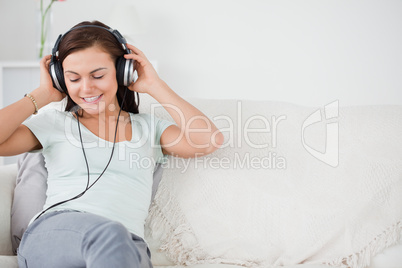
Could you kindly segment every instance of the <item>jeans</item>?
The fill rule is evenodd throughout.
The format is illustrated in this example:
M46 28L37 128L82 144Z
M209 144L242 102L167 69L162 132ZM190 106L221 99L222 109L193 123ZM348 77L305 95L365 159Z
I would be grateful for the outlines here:
M19 267L39 268L54 267L62 268L85 267L107 268L116 267L122 268L137 267L152 267L150 259L150 252L145 241L141 238L131 233L120 223L89 213L74 211L56 211L44 214L30 225L24 234L18 250L18 261Z

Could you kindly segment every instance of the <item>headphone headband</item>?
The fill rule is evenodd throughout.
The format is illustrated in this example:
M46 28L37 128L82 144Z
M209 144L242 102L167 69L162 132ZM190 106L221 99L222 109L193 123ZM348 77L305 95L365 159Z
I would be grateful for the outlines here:
M123 50L127 53L125 54L131 54L130 50L126 47L127 42L126 40L121 33L117 30L96 25L80 25L82 26L77 26L72 28L62 35L63 34L60 34L52 50L52 56L58 56L58 51L59 45L62 40L67 34L76 29L85 28L98 28L103 29L111 33L118 41L122 46Z

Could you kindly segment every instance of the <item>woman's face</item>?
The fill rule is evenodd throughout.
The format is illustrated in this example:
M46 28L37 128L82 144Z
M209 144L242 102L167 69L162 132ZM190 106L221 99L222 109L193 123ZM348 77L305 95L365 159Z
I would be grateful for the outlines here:
M97 115L108 112L109 110L114 111L119 109L116 93L118 88L115 65L110 55L97 46L94 46L89 48L75 52L67 56L63 62L63 66L65 81L71 99L84 110L84 114Z

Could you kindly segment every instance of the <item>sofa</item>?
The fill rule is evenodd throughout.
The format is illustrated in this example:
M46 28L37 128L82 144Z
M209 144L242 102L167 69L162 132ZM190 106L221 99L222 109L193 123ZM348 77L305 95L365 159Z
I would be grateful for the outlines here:
M211 118L225 136L225 144L211 155L189 159L182 159L169 156L160 168L160 182L156 182L155 193L145 225L145 238L151 250L154 267L183 267L206 268L255 267L316 268L330 267L375 268L393 268L402 267L402 106L342 106L337 100L319 107L308 107L284 102L239 100L209 100L187 98L191 103ZM17 258L13 255L11 231L11 211L15 197L21 165L9 164L0 167L0 267L17 267ZM149 112L168 120L172 119L161 106L148 96L141 96L140 112ZM34 195L27 195L27 202L34 202ZM139 159L132 159L133 164L142 164Z

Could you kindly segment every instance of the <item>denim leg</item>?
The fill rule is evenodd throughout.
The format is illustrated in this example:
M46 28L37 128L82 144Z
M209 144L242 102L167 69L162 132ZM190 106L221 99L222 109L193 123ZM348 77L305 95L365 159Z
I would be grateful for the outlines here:
M51 267L58 267L62 268L66 267L94 267L98 268L107 267L152 267L149 249L143 239L130 233L122 224L93 214L73 211L59 211L45 214L31 224L24 234L18 251L18 255L19 266L33 268L38 267L42 268Z

